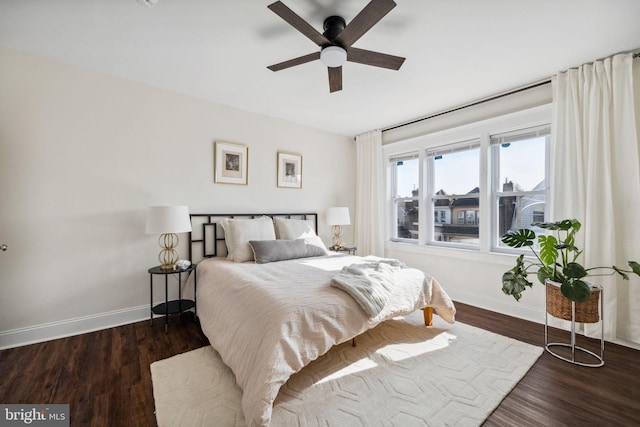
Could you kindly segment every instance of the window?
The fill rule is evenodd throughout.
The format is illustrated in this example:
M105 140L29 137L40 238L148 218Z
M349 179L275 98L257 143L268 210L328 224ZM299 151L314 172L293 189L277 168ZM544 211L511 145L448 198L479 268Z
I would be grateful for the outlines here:
M441 212L451 211L450 215L457 220L455 224L448 224L434 219L433 226L427 233L427 242L444 242L454 245L477 245L479 241L478 210L480 202L480 141L472 140L427 150L427 188L430 196L430 203Z
M393 154L395 142L383 147L389 161L389 185L390 239L424 245L442 246L483 251L511 251L499 239L509 229L524 228L546 220L547 211L550 128L549 122L551 110L550 105L530 110L439 131L408 140L397 146L411 152L403 154Z
M466 219L465 223L469 225L477 225L476 220L476 215L477 211L466 211Z
M419 221L419 190L420 162L418 153L404 155L395 157L390 160L391 195L393 203L393 225L392 238L400 240L406 239L413 240L417 240L419 231L418 225Z
M494 237L494 247L507 248L500 240L500 236L512 229L531 228L534 223L544 222L545 218L547 191L546 192L547 172L546 161L550 136L550 126L544 126L521 130L505 134L491 135L491 144L492 156L495 166L493 174L495 193L497 208L495 221L497 233Z

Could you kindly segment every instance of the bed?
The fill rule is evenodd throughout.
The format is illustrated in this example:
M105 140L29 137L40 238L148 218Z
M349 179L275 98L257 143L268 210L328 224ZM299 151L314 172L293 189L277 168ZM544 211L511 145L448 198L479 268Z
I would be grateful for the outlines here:
M388 319L428 307L434 309L439 316L450 323L454 322L455 308L449 297L436 280L420 271L394 264L394 260L329 252L317 235L317 214L238 215L193 214L190 256L193 261L201 259L197 265L197 313L203 331L224 362L232 369L243 392L242 404L246 422L251 426L269 426L272 406L281 387L289 377L326 352L334 345L347 341ZM368 312L351 294L337 286L336 279L352 266L376 266L392 273L392 284L378 308ZM199 245L201 254L195 253Z

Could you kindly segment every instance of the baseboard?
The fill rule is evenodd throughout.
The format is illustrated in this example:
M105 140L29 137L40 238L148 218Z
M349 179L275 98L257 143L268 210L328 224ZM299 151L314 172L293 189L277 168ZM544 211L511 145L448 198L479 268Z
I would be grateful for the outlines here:
M142 320L149 319L149 304L141 306L107 312L89 316L81 317L54 322L23 328L0 332L0 350L32 344L80 334L114 327L137 322Z
M42 342L119 326L149 319L149 305L135 307L55 322L23 328L0 332L0 350ZM450 292L450 296L456 301L466 304L538 323L544 323L544 311L524 306L516 306L486 297L478 294L463 292ZM620 345L640 350L640 344L616 338L613 342Z
M449 292L452 299L459 302L495 312L519 318L537 323L544 324L545 314L544 309L540 310L522 305L515 305L488 298L484 296L476 294L464 292ZM640 350L640 343L633 342L622 338L616 338L607 342L609 342L634 349Z
M640 350L640 343L629 341L625 339L621 338L617 338L612 341L612 342L619 345L632 348L638 350Z
M452 299L459 302L506 315L542 324L544 323L544 308L538 309L520 304L516 305L509 302L488 298L483 295L466 292L458 292L447 290Z

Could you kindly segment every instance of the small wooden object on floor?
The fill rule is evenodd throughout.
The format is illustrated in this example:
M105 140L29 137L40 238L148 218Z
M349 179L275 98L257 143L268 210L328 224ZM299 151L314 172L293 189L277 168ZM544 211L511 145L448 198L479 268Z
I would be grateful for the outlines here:
M426 327L432 326L433 322L433 308L431 307L425 307L423 310L424 318L424 322ZM353 338L352 339L352 346L356 347L356 337L355 337Z

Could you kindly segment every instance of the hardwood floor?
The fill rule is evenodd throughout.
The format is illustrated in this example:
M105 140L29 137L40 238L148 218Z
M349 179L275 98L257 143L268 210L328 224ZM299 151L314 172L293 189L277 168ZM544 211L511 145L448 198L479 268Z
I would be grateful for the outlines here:
M606 342L604 355L605 365L599 368L581 367L558 359L545 351L533 367L486 421L484 426L640 426L640 351ZM456 303L457 311L456 320L539 346L544 346L544 325L513 318L508 316ZM569 336L566 331L550 330L550 342L569 342ZM579 337L578 344L599 354L599 341Z
M154 404L149 366L152 362L207 345L208 341L194 321L192 315L185 313L182 318L172 317L166 335L162 318L155 319L152 327L147 321L28 346L0 351L0 403L70 403L70 426L155 426Z
M148 321L33 345L0 351L0 403L70 403L71 426L155 426L154 404L149 366L152 362L207 345L208 341L189 314L180 319L173 317L166 335L162 319L157 319L151 328ZM625 426L640 425L640 351L607 343L605 350L605 366L597 369L576 366L558 359L545 352L524 378L485 422L485 426ZM456 302L459 321L536 345L544 345L543 326ZM583 346L595 345L584 340Z

